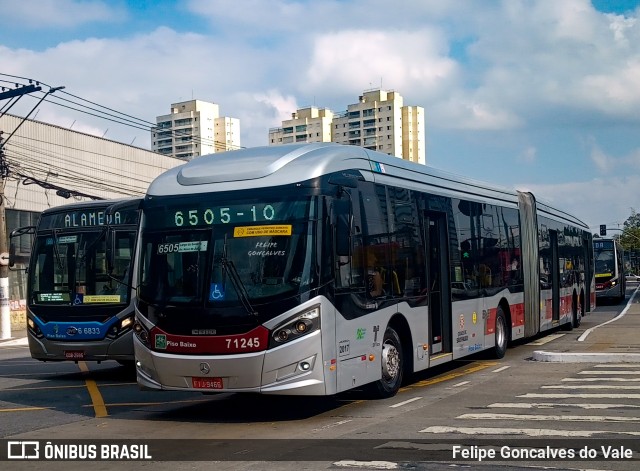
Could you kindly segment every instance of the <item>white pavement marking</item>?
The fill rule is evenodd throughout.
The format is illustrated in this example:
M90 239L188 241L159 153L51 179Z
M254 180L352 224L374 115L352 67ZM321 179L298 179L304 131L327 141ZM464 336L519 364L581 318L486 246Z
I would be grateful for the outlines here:
M627 312L630 308L633 302L638 291L637 287L625 307L618 316L603 323L590 328L585 331L578 339L579 343L585 340L591 332L598 328L618 320L625 316Z
M637 368L637 365L633 364L625 363L616 364L610 363L612 364L594 365L592 366L595 368Z
M619 423L623 422L630 423L640 423L640 417L599 416L563 415L546 415L524 414L508 414L486 413L471 413L458 416L457 419L484 420L517 420L540 421L584 422L594 422Z
M606 377L597 377L595 378L565 378L561 380L564 382L597 382L601 381L622 382L640 382L640 378L628 378Z
M391 408L401 407L402 406L413 402L419 400L423 398L421 397L414 397L414 398L389 406Z
M471 381L465 381L458 383L454 385L447 389L456 388L462 386L469 383Z
M640 389L640 385L543 385L540 389L606 389L627 390Z
M496 435L500 436L509 435L525 435L535 437L591 437L597 435L625 435L640 436L640 432L622 431L607 431L567 430L545 429L511 428L464 427L436 426L432 426L419 431L423 433L442 434L451 434L455 433L467 435Z
M617 394L613 393L609 394L595 393L582 393L584 394L576 393L567 394L559 393L527 393L516 397L523 398L538 398L561 399L633 399L640 399L640 394Z
M494 373L498 373L503 371L511 367L509 366L504 366L502 367L492 371Z
M604 403L586 403L582 404L570 403L552 403L547 402L543 403L494 403L487 406L489 408L499 408L522 409L542 409L565 408L570 408L572 407L584 409L615 409L619 408L623 409L632 408L640 408L640 405Z
M345 460L341 460L343 461L334 462L333 465L338 467L349 468L355 468L378 469L389 470L398 469L399 467L398 463L383 461L365 461Z
M543 338L528 343L527 345L540 346L562 337L566 335L567 334L561 333L559 334L555 334L549 335Z
M311 430L314 432L326 430L346 423L351 422L351 419L347 419L349 420L345 420L339 421L335 423L329 424L322 427Z
M627 371L613 370L609 371L609 370L600 371L590 370L585 370L578 373L578 374L583 375L604 375L608 374L625 375L640 375L640 370ZM630 366L637 367L637 365L628 365ZM600 367L604 367L606 365L599 365Z

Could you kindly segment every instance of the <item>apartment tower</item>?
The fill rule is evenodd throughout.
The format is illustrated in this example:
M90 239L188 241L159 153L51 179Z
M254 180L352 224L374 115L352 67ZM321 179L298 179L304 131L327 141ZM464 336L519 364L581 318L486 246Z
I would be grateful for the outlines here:
M163 155L170 155L185 160L189 160L203 155L240 148L240 124L239 119L219 116L219 106L214 103L197 100L191 100L186 102L172 103L170 114L156 117L157 126L151 132L152 150Z

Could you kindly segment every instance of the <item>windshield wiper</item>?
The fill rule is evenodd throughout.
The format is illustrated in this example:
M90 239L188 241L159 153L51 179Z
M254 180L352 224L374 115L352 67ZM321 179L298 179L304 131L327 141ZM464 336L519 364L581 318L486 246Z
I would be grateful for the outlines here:
M225 272L228 274L243 306L249 314L256 316L259 315L253 308L250 302L248 293L244 284L241 279L233 262L225 256L220 257L220 263Z

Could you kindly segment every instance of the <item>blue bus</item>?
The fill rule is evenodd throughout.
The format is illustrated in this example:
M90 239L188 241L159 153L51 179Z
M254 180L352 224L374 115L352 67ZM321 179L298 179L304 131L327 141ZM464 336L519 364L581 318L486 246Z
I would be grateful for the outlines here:
M15 247L25 235L33 236L27 271L27 334L31 357L43 361L94 361L115 360L124 365L133 364L134 355L132 337L135 292L131 289L133 272L129 268L137 238L140 198L118 200L105 200L76 203L48 209L42 212L37 225L17 229L11 233L10 266L15 264Z

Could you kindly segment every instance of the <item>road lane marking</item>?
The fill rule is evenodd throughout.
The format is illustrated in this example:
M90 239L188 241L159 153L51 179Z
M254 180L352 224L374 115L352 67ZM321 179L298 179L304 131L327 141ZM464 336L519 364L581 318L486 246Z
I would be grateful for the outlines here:
M616 364L610 363L612 364L593 365L594 368L637 368L637 365L632 363L624 363Z
M422 399L422 397L414 397L414 398L389 406L391 408L401 407L402 406L416 401Z
M540 346L562 337L566 335L567 334L562 333L560 334L554 334L546 336L543 338L527 343L527 345Z
M596 382L605 381L610 382L608 381L615 382L640 382L640 378L628 378L606 377L603 378L599 377L594 378L565 378L560 381L567 382Z
M553 421L576 422L595 422L618 423L626 422L627 423L640 423L640 417L601 416L561 415L546 415L524 414L510 414L488 413L469 413L455 417L458 419L481 420L516 420L539 421Z
M638 289L636 289L630 298L625 307L618 316L600 324L592 327L586 330L578 339L579 343L585 340L591 332L598 328L618 320L625 316L627 312L630 308L638 292Z
M614 431L608 430L604 431L568 430L544 429L512 428L462 427L440 426L432 426L419 431L421 433L444 434L455 434L455 433L467 435L496 435L500 436L509 435L523 435L535 437L591 437L595 435L610 435L608 434L640 436L640 432L622 431Z
M7 412L16 412L29 411L46 410L53 409L50 407L23 407L19 408L16 408L0 409L0 413Z
M620 389L627 390L636 389L640 389L640 385L543 385L540 389L614 389L618 390Z
M377 470L392 470L399 469L399 465L397 463L384 461L366 461L346 460L342 460L333 463L333 465L337 467L358 468L362 467L368 470L374 469Z
M100 418L107 417L108 413L105 405L104 400L96 384L95 380L89 379L85 379L85 384L90 396L93 406L96 418ZM88 373L89 369L87 364L83 361L78 362L78 366L83 373Z
M404 387L399 390L401 391L406 391L418 387L423 387L451 380L457 378L492 367L498 364L497 362L482 362L484 363L479 363L461 372L456 372L430 379L417 382L413 384Z
M351 419L347 419L347 420L338 421L338 422L326 425L322 427L314 429L311 431L314 432L321 431L345 424L352 421Z
M451 386L451 388L456 388L467 384L471 382L469 381L465 381L461 382Z
M640 405L604 403L585 403L581 404L573 403L494 403L487 406L489 408L499 408L522 409L552 409L557 407L560 408L570 408L572 407L584 409L613 409L640 408Z
M609 394L595 393L574 393L570 394L556 393L548 393L544 394L540 393L527 393L516 397L523 398L539 398L562 399L572 399L576 398L585 399L640 399L640 394L617 394L613 393Z
M623 371L615 370L607 371L609 370L601 371L596 371L586 370L578 373L578 374L583 375L605 375L609 374L624 375L640 375L640 371L636 370L632 371ZM634 365L635 368L638 365Z
M504 366L502 367L492 371L492 373L498 373L510 368L510 366Z

